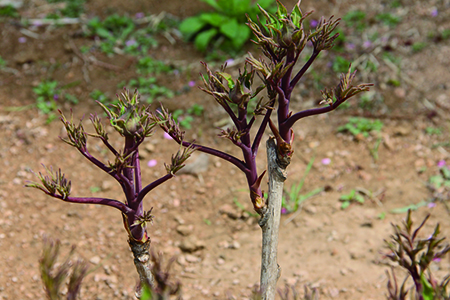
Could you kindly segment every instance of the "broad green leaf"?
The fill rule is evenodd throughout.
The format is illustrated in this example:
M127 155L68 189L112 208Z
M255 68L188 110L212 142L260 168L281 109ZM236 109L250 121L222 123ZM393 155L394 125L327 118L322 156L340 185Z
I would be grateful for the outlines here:
M194 42L197 49L201 51L205 51L208 45L211 40L218 32L215 28L212 28L208 30L200 33L200 35L199 33L195 39L195 42Z
M227 37L232 40L234 40L234 39L238 33L239 24L238 23L236 19L232 19L224 23L220 26L220 32Z
M235 36L233 40L232 40L234 48L237 49L241 49L246 42L247 41L248 41L250 37L251 31L246 25L242 24L238 24L239 26Z
M345 209L350 205L350 201L346 201L341 204L341 209Z
M360 203L364 203L364 201L365 201L363 196L359 194L355 194L355 200L359 202Z
M206 23L206 22L199 17L192 17L185 19L179 26L179 30L180 30L182 34L186 35L187 37L188 38L202 29Z
M113 36L109 31L102 27L95 29L95 34L102 38L108 39L110 40L115 38Z
M205 3L206 3L215 9L219 11L222 11L222 9L218 4L216 0L200 0Z
M211 25L215 27L220 27L223 23L228 22L229 18L221 14L217 13L204 13L199 16L199 17L202 21Z

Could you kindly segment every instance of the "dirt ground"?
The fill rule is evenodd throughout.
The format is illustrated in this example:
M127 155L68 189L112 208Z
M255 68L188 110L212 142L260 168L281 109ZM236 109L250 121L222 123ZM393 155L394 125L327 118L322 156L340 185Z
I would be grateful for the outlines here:
M401 5L395 8L389 5L390 1L305 1L301 3L304 11L315 10L314 17L335 15L339 17L358 9L367 12L369 33L378 33L378 38L365 48L363 44L367 37L349 33L348 59L361 62L372 58L379 64L376 71L359 71L358 82L374 82L374 105L369 109L360 106L361 97L352 99L349 107L329 114L307 118L295 125L294 155L286 185L287 189L301 181L309 161L314 158L313 166L306 178L302 193L327 187L325 191L303 202L299 211L283 215L280 231L279 264L282 270L279 287L293 283L301 292L305 283L318 289L321 299L386 299L386 272L392 266L382 255L387 252L384 242L392 232L390 222L401 223L406 213L394 214L391 210L430 200L433 196L426 184L431 176L439 174L438 162L450 165L450 86L450 39L433 38L433 34L449 28L450 4L449 0L398 1ZM77 151L57 138L64 135L61 123L56 120L46 125L46 117L34 107L21 110L11 108L26 107L36 102L33 87L46 78L56 80L62 85L78 82L67 90L81 101L76 105L64 103L59 108L68 113L72 107L76 119L93 113L102 111L88 95L95 89L99 89L112 96L119 91L117 83L136 77L135 57L127 55L108 56L95 51L92 55L104 65L81 59L75 50L93 41L80 34L80 25L23 27L14 18L0 21L1 34L0 55L9 68L0 69L0 149L0 299L45 299L38 268L44 236L61 240L65 251L76 244L76 254L90 262L91 271L83 285L80 299L132 299L137 278L120 216L116 210L100 206L69 204L46 197L43 193L23 187L27 180L36 180L30 170L43 171L41 164L61 169L72 181L73 195L117 198L122 192L112 179L89 163ZM182 283L184 299L249 299L253 287L259 280L261 232L251 212L244 176L233 166L211 157L205 171L196 176L181 174L149 195L145 201L146 208L154 207L155 220L149 231L154 249L161 251L166 259L177 257L172 269L174 279ZM177 92L172 99L160 99L169 109L188 108L196 102L205 108L203 115L195 119L187 137L234 154L241 155L229 141L219 138L215 123L226 116L204 92L188 86L190 81L202 84L197 74L202 71L199 61L205 57L175 36L176 43L172 45L165 37L158 36L159 46L148 54L173 66L179 71L157 77L160 83ZM143 1L91 0L86 3L86 17L103 16L116 12L133 16L137 13L156 14L164 11L180 18L194 15L208 7L196 1ZM144 145L142 177L149 182L164 174L164 164L179 147L159 130ZM450 218L443 201L436 201L436 205L424 205L412 214L417 223L430 212L431 218L423 231L428 235L439 221L444 235L450 235ZM336 128L345 124L352 115L380 119L384 125L380 134L373 133L366 138L337 132ZM311 72L300 84L292 109L303 109L316 105L320 95ZM327 63L334 53L325 53L317 63L316 72L328 86L337 84L337 76ZM355 189L369 192L363 204L353 204L342 210L339 197ZM24 18L39 18L46 1L29 1L19 11ZM402 21L395 27L380 25L374 15L387 12L400 16ZM438 279L449 273L450 257L431 266ZM402 59L397 66L382 59L382 52L389 52ZM90 139L92 152L105 160L98 141ZM265 169L265 151L262 145L258 169ZM411 49L417 41L427 45L420 52ZM181 251L179 246L196 244L190 253ZM243 59L236 58L231 70L236 73ZM438 128L440 133L431 135L427 128ZM155 159L157 165L150 167L146 162ZM191 162L204 159L196 153ZM286 1L286 7L292 7L295 1ZM390 84L392 77L400 84ZM404 274L396 267L399 277Z

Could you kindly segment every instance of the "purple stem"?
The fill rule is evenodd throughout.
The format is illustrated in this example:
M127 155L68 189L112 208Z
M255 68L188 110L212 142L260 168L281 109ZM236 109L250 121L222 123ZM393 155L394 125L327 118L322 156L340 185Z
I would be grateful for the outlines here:
M99 137L108 149L116 156L120 155L119 154L115 148L103 137Z
M70 197L70 196L65 198L61 195L55 194L45 193L48 194L48 195L61 200L72 203L91 204L96 204L108 206L113 207L119 210L123 213L127 215L132 215L136 212L135 211L122 202L112 199L105 198L87 197Z
M144 197L152 190L166 181L174 177L174 174L169 173L162 177L149 184L142 189L137 196L136 201L136 202L139 206L141 204Z
M266 128L272 112L272 109L268 109L259 128L252 145L252 153L255 157L257 155L258 149L263 135ZM274 101L273 100L271 106L273 106Z
M134 202L135 197L134 176L133 171L134 165L134 160L133 162L134 153L131 158L128 158L131 160L131 164L130 164L133 168L132 168L125 166L125 167L122 172L124 177L126 178L129 184L128 183L128 188L126 192L127 201L131 206ZM128 137L130 136L126 136L125 139L125 144L123 152L125 157L131 153L132 153L132 149L134 148L135 144L134 136Z
M294 124L294 123L303 118L306 117L314 115L326 113L331 111L335 109L347 99L347 98L344 99L336 102L329 106L319 108L315 108L306 110L299 112L296 113L290 117L281 124L280 125L280 135L283 128L283 132L285 131L289 131L289 130Z
M248 174L250 171L247 167L243 161L231 155L221 151L211 148L193 143L185 142L186 141L181 141L182 146L187 147L191 146L192 147L193 147L197 150L220 158L225 160L233 164L246 174ZM173 139L176 140L176 137L172 136Z
M319 55L320 51L318 51L314 50L311 56L304 66L301 69L290 82L289 93L287 94L291 95L290 94L301 78L305 73L317 57Z

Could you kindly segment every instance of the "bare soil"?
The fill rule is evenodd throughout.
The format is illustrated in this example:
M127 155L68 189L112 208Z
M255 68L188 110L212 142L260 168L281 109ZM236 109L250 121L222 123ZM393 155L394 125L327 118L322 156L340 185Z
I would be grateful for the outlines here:
M379 64L376 71L359 71L358 82L374 82L373 90L381 100L370 110L359 108L360 98L351 100L349 108L305 119L295 125L294 155L286 185L288 189L302 180L308 161L315 159L302 190L304 194L317 188L327 187L325 192L306 200L298 212L284 215L280 231L279 264L282 270L279 287L287 283L301 290L305 284L318 288L321 299L386 299L386 272L391 266L383 254L388 252L383 243L392 233L390 222L400 223L406 214L392 214L391 210L428 200L433 197L426 184L430 176L438 174L438 162L443 160L450 164L449 132L450 92L450 40L430 39L431 33L449 29L450 1L400 1L400 8L390 8L389 1L305 1L301 3L304 11L315 10L314 17L334 15L340 17L355 9L366 10L372 31L380 36L367 50L362 46L367 37L352 35L350 42L359 50L348 58L362 60L372 56ZM38 268L44 236L60 240L67 252L75 244L77 254L92 264L91 271L83 285L80 299L132 299L137 278L119 211L105 207L70 204L46 197L43 193L23 187L27 180L36 180L30 170L43 171L41 164L61 169L72 181L74 195L122 198L119 185L58 138L65 135L58 120L46 125L46 117L35 108L13 111L11 107L22 107L36 103L32 88L45 78L57 80L63 85L80 82L67 90L81 99L78 105L63 103L60 108L68 114L72 106L75 118L87 118L91 112L102 113L88 94L94 89L105 91L111 96L118 92L117 83L136 77L134 57L123 55L108 56L94 52L97 60L106 63L102 67L83 60L73 50L92 42L78 33L82 29L77 25L58 27L44 26L33 29L37 38L30 37L16 21L9 19L0 23L1 32L0 55L9 64L0 73L0 299L45 299ZM253 287L259 280L261 232L251 212L244 176L233 166L211 157L206 170L196 176L182 174L160 187L145 200L146 208L154 207L155 220L149 231L154 249L161 251L166 259L177 257L172 269L174 279L182 282L184 299L249 299ZM180 92L174 98L161 100L169 109L186 108L197 102L206 108L203 116L195 120L186 137L240 155L231 143L218 137L214 123L226 117L213 100L196 88L190 89L187 82L194 80L199 85L200 60L205 59L193 46L178 39L173 46L161 35L158 48L151 50L148 55L174 65L180 72L158 77L161 84ZM156 14L165 11L181 18L193 15L207 8L206 4L195 1L139 1L93 0L86 3L87 16L105 16L114 12L132 16L137 13ZM160 130L144 145L143 178L149 182L164 174L164 165L179 146L165 138ZM379 118L384 124L381 135L373 134L366 138L337 132L337 127L344 125L350 116L365 116L372 119ZM412 216L418 222L430 212L431 218L423 232L428 234L439 221L444 235L450 235L450 219L444 203L437 201L435 207L421 206ZM314 87L313 75L309 73L301 83L293 105L294 109L304 109L317 104L321 92ZM373 192L364 202L341 210L339 197L353 189ZM337 83L337 77L327 64L333 53L324 53L315 70L329 87ZM388 11L401 17L401 22L393 28L376 23L375 14ZM31 1L19 10L24 17L39 17L46 1ZM449 272L450 261L448 257L431 267L440 279ZM387 51L402 59L397 68L383 60L382 53ZM90 139L91 150L102 159L107 160L98 141ZM179 245L195 244L199 249L188 253L181 250ZM422 51L411 51L411 45L418 41L427 43ZM261 146L259 170L265 169L265 152ZM426 134L427 127L440 128L440 135ZM398 79L399 87L388 84L388 78ZM155 167L146 166L149 159L158 161ZM230 69L235 73L242 64L238 63ZM20 37L26 37L26 43L19 43ZM291 7L295 1L287 1L286 6ZM396 268L400 278L404 274Z

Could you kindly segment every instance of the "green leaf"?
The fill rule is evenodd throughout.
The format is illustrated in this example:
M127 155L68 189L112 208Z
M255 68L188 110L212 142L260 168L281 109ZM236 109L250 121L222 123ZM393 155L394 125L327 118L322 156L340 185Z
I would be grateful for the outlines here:
M221 14L217 13L204 13L199 16L199 17L201 20L215 27L220 27L221 25L229 20L227 17Z
M242 24L238 24L238 28L235 36L233 40L232 40L234 48L237 49L241 49L245 43L249 40L251 32L251 30L246 25Z
M218 4L216 0L200 0L205 3L206 3L215 9L219 11L222 11L222 9L219 4Z
M238 23L236 19L231 19L221 25L220 26L220 32L224 35L230 39L234 41L235 38L238 33L239 24Z
M186 19L179 25L179 29L183 35L184 34L188 38L202 29L206 23L206 22L199 17L191 17Z
M434 298L434 290L432 286L425 277L424 273L422 273L420 278L423 287L423 291L422 295L424 300L433 300Z
M442 167L441 170L441 172L444 178L446 179L450 179L450 169L446 167Z
M365 201L363 196L359 194L355 194L355 200L359 202L360 203L364 203L364 201Z
M208 30L200 33L197 36L195 39L195 45L197 49L201 51L205 51L208 45L211 40L218 32L215 28L212 28Z
M344 201L341 205L341 209L345 209L350 205L350 201Z

